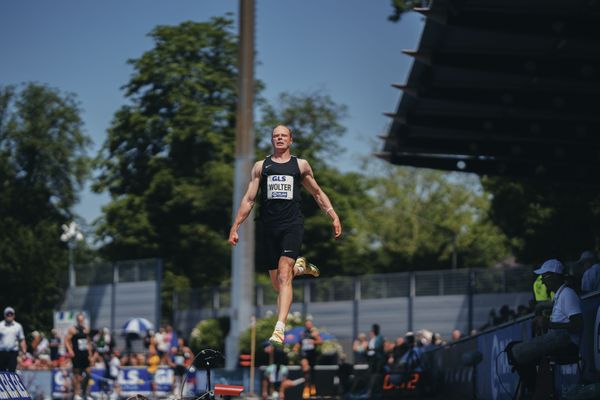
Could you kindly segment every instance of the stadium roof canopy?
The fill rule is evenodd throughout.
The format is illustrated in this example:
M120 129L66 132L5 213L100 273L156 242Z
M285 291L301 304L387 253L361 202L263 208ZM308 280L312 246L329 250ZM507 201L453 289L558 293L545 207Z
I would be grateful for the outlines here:
M481 175L495 175L546 180L554 182L583 182L600 184L600 22L600 0L433 0L428 8L414 9L427 17L418 49L403 51L415 59L406 84L393 85L404 91L395 113L385 113L393 119L388 133L383 137L385 144L378 156L394 164L454 171L472 172Z

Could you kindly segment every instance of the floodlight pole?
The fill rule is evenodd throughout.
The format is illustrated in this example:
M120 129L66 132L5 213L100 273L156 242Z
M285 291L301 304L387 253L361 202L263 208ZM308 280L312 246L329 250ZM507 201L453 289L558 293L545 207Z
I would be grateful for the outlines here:
M239 0L239 88L236 118L236 143L233 212L235 213L247 188L255 156L254 147L253 115L254 87L254 21L255 5L254 0ZM249 327L254 308L254 232L255 226L252 213L238 230L239 242L233 249L232 254L230 329L226 342L226 369L231 370L236 368L239 357L239 341L241 333Z

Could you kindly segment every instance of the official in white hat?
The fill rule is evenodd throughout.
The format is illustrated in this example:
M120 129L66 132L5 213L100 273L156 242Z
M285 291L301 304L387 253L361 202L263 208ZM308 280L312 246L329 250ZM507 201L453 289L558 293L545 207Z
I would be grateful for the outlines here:
M571 359L578 356L583 322L581 302L576 292L565 283L565 267L558 259L549 259L533 272L542 277L542 282L547 286L549 290L555 292L551 314L549 320L541 316L537 317L535 321L548 333L535 337L530 341L507 346L507 354L511 363L519 374L524 385L530 394L534 394L536 383L536 367L541 357L546 356Z
M15 309L9 306L4 309L4 320L0 322L0 371L4 371L15 372L17 365L17 360L19 349L25 354L27 350L24 333L21 324L15 321Z

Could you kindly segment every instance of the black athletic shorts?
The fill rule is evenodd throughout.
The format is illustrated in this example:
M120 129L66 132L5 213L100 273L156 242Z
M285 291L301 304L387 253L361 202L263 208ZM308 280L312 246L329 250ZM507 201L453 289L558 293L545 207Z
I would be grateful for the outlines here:
M77 355L77 353L74 358L73 356L72 363L73 372L81 374L82 372L90 366L89 359L87 355Z
M187 370L185 366L181 365L176 365L174 369L174 375L176 376L180 376L180 377L184 376Z
M267 270L277 269L280 257L285 256L295 260L299 257L300 249L302 242L304 228L302 224L296 224L278 227L268 226L264 226L263 231L264 261Z

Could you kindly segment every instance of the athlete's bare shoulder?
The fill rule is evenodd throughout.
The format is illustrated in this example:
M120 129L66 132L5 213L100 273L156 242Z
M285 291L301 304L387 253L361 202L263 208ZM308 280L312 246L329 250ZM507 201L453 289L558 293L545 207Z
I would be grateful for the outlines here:
M264 162L264 160L258 160L260 161L256 161L252 169L252 176L255 177L260 176L260 174L261 174Z
M308 175L312 175L312 169L310 165L306 159L303 159L299 158L297 159L300 172L303 177Z

